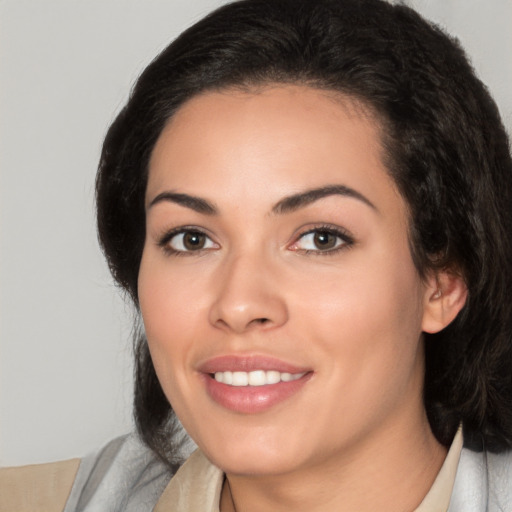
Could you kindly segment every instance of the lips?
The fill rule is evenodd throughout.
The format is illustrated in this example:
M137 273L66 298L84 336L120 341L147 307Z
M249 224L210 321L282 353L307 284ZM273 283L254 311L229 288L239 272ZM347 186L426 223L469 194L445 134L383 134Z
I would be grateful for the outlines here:
M275 358L264 356L255 356L247 357L231 355L213 358L201 365L199 369L208 394L217 404L229 410L245 414L254 414L263 412L283 401L291 398L300 391L312 375L312 371L307 368L297 366Z
M228 371L238 371L249 372L257 370L262 370L269 371L273 370L282 373L289 373L293 374L306 372L310 369L306 367L301 367L281 360L273 357L257 355L251 356L229 355L215 357L208 360L199 366L199 372L214 374L217 372Z

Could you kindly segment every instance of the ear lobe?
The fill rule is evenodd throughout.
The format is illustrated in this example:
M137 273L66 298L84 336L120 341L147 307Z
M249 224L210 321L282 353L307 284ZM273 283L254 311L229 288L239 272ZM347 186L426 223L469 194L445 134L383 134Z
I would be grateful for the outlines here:
M424 307L422 325L422 331L429 333L436 333L440 331L450 324L455 318L466 302L468 290L462 276L446 271L444 271L432 276L427 282L424 298Z

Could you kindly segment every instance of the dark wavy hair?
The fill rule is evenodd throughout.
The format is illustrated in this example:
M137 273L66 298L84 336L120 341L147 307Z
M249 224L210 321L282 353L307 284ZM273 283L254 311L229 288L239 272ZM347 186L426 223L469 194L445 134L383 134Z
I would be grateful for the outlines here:
M145 237L144 199L150 155L164 126L185 101L202 92L231 88L246 90L269 84L297 84L338 92L356 99L377 113L381 126L387 168L408 205L411 220L410 237L411 253L420 275L442 269L461 274L469 291L467 302L455 321L438 334L425 334L426 365L424 402L433 433L442 444L448 445L461 421L464 426L466 441L473 449L503 450L512 446L512 165L507 135L496 107L485 86L479 81L459 44L408 7L379 0L242 0L219 8L180 35L144 71L134 86L128 102L110 127L103 146L96 184L99 239L115 280L130 296L138 310L137 279ZM176 419L158 381L141 328L136 337L135 417L139 432L145 443L173 468L179 463L176 446Z

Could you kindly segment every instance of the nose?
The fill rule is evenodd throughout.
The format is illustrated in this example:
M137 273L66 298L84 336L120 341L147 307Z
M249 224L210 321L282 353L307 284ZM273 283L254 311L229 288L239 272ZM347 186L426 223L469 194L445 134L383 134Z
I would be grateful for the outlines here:
M269 329L281 326L288 321L288 309L274 272L269 267L261 258L245 255L223 262L215 278L217 280L216 287L217 292L210 309L210 323L216 327L240 334L255 329Z

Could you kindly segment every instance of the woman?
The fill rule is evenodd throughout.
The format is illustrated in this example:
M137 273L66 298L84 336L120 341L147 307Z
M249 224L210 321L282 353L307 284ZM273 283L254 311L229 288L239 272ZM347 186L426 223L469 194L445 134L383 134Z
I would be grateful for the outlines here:
M138 338L135 412L142 445L133 437L113 441L101 453L81 461L65 510L210 510L231 511L282 510L508 510L512 507L511 442L511 304L512 167L507 138L492 99L474 75L459 46L408 8L374 0L247 0L223 7L187 30L147 67L105 139L97 180L99 236L115 280L130 294L143 319ZM182 466L177 417L200 449Z

